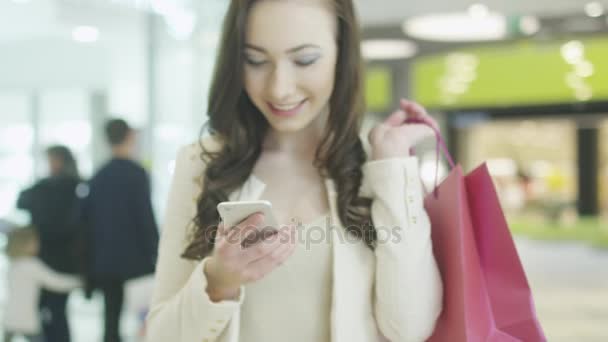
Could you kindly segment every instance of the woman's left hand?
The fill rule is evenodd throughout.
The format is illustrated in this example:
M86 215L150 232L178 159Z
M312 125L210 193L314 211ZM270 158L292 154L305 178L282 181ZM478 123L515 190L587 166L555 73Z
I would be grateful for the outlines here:
M400 109L394 112L384 121L375 126L370 132L368 136L369 141L372 148L372 154L371 159L376 160L409 156L410 149L424 139L434 135L434 132L427 126L420 124L406 124L405 121L411 118L423 119L431 124L439 130L439 127L435 119L430 116L422 106L412 101L400 99Z

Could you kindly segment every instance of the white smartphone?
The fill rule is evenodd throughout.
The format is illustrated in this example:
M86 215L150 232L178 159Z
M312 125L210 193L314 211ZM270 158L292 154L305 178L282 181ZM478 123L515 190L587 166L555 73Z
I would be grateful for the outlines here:
M276 230L279 228L272 210L272 206L271 202L264 200L258 200L254 201L230 201L222 202L217 205L217 209L223 222L225 227L233 227L251 215L257 212L260 212L264 214L264 228L272 228Z

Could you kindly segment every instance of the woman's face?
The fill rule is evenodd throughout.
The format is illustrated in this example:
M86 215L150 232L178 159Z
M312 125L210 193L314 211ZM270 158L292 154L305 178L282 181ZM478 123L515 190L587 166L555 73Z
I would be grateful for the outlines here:
M63 169L64 166L62 160L58 157L52 154L48 154L47 157L49 170L49 174L52 176L56 176L56 175L60 174Z
M294 132L306 127L316 119L324 117L328 110L328 103L333 90L337 55L336 30L337 25L335 16L328 5L329 0L264 0L255 2L249 13L245 36L244 64L244 75L245 89L251 100L266 118L273 129L284 132Z

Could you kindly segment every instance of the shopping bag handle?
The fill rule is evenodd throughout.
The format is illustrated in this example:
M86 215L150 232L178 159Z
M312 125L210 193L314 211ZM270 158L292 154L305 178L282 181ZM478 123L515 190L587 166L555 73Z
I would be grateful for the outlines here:
M409 118L405 120L405 124L421 124L425 125L429 127L434 131L436 138L436 170L434 188L433 192L436 198L438 195L438 176L440 153L442 152L443 156L447 159L451 169L455 168L455 164L453 159L448 149L444 139L439 130L429 121L422 118ZM415 153L413 147L410 151Z

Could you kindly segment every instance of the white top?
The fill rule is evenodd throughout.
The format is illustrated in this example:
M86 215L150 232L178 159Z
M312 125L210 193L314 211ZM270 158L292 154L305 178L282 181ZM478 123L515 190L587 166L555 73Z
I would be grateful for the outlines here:
M5 331L17 332L27 334L38 334L40 331L40 324L38 312L39 292L43 288L58 292L66 292L77 287L82 286L80 280L76 277L61 274L57 273L48 267L38 259L34 257L23 257L15 260L10 263L7 275L8 289L7 303L5 307L4 316L4 327Z
M378 244L374 250L367 247L363 241L350 235L339 219L338 196L337 186L331 178L325 178L326 194L330 209L332 245L332 278L330 322L331 326L331 342L413 342L426 341L432 333L442 308L442 282L433 254L430 222L424 209L418 162L416 156L368 161L362 167L363 177L360 196L372 199L371 214L378 233ZM148 342L240 342L240 331L245 323L241 316L243 303L251 295L243 286L238 300L212 302L206 292L207 282L203 270L208 257L200 261L183 259L181 256L192 237L193 221L203 184L201 178L205 171L205 162L201 160L201 143L209 151L220 151L222 142L211 136L181 149L177 157L164 219L155 276L155 286L146 328ZM229 200L248 201L259 199L267 185L251 173L242 186L229 194Z
M297 226L297 243L296 250L284 264L258 281L245 286L247 295L243 302L241 310L241 325L239 342L311 342L330 342L330 324L332 273L331 241L328 232L328 215L324 215L308 223Z

